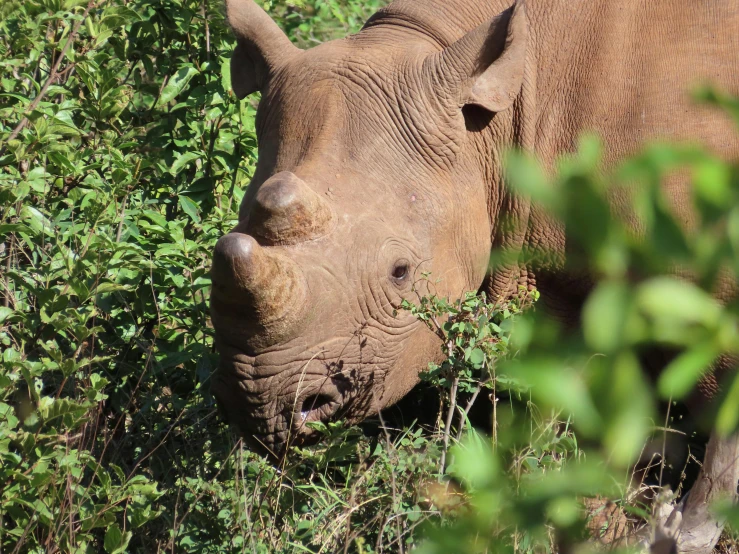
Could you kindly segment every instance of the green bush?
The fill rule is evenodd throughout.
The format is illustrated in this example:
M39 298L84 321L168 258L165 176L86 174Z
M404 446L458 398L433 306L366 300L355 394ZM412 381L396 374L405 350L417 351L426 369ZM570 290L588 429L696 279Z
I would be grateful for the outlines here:
M208 385L216 360L207 309L210 257L215 241L235 224L238 205L255 163L254 100L237 102L231 92L227 68L233 47L220 0L117 1L33 0L0 4L0 337L0 549L4 552L304 552L493 551L551 551L564 540L582 540L586 514L580 505L583 496L607 496L638 515L624 474L647 437L655 433L656 398L685 397L715 354L736 348L736 306L719 307L707 294L718 272L739 272L739 170L697 149L653 147L612 174L600 171L597 142L590 140L550 178L522 154L509 158L510 182L569 222L584 255L578 262L605 277L586 306L583 331L568 335L544 319L519 317L520 307L537 296L531 292L502 305L471 292L457 303L441 298L409 299L405 306L436 331L448 360L425 374L426 383L441 392L436 416L395 429L385 419L360 427L313 424L326 438L316 447L295 450L277 467L249 452L219 419ZM266 6L300 46L307 46L354 31L383 2L351 0L309 0ZM674 224L658 187L664 174L685 165L694 176L700 228L688 236ZM607 211L606 189L619 183L640 183L637 208L646 223L646 240L637 240ZM634 352L654 341L688 348L659 378L655 395ZM634 284L626 281L631 267L655 276L676 261L693 271L697 285L661 277ZM739 381L734 381L717 417L721 431L731 433L739 418ZM492 438L473 428L470 416L474 401L492 414ZM706 92L708 98L739 114L735 101ZM581 212L601 215L584 220L573 217Z

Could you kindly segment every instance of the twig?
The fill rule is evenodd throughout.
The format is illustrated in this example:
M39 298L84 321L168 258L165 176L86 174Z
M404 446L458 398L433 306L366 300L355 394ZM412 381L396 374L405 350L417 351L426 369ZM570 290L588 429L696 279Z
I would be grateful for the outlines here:
M493 443L493 450L497 450L497 429L498 425L497 414L497 403L498 403L496 387L496 376L495 374L496 366L497 365L493 364L492 369L491 382L492 380L492 391L490 397L493 407L492 433Z
M477 398L483 387L487 382L487 381L479 383L472 396L466 405L464 409L460 407L460 417L459 428L455 437L457 441L459 441L464 430L464 422L468 415Z
M207 154L207 158L205 170L205 175L207 179L211 178L213 162L213 153L217 136L222 123L222 116L219 116L217 120L212 120L210 128L210 137Z
M38 94L27 108L24 116L11 133L0 151L0 156L3 154L6 146L9 142L15 139L28 122L28 115L35 109L46 94L49 88L59 76L59 68L62 62L65 58L66 54L76 37L82 24L87 17L90 11L96 4L98 0L91 0L88 4L80 19L77 21L51 71L49 77L42 87Z
M193 500L179 521L173 521L173 530L174 536L171 540L174 542L179 528L180 528L192 510L206 493L206 491L201 491ZM242 441L238 441L231 450L223 462L221 466L212 478L212 482L217 482L218 479L222 471L228 467L227 461L234 453Z
M382 414L381 410L378 410L378 416L380 420L381 427L386 437L388 454L392 453L396 456L398 455L392 447L392 442ZM397 499L397 485L394 465L391 474L391 485L393 497L393 506L395 506ZM402 537L402 529L400 520L398 520L397 531L398 537ZM398 546L400 554L404 554L404 549L402 541L399 540ZM387 519L386 524L390 521Z
M239 125L238 138L236 141L233 157L236 166L233 172L232 176L230 189L228 193L229 204L232 204L233 195L238 174L241 163L241 139L243 132L243 105L239 104Z
M164 436L159 443L135 463L133 467L130 471L126 481L130 481L133 477L136 470L143 462L154 454L166 441L172 431L177 428L177 424L182 417L187 412L187 408L183 408L176 418L170 425Z
M121 239L123 227L125 216L125 212L127 204L128 194L126 194L123 199L121 204L120 215L120 219L117 228L115 242L119 243Z
M227 195L230 201L233 197L234 191L240 165L240 161L241 151L240 152L241 143L240 139L241 133L241 128L239 134L239 141L237 139L233 157L236 161L236 167L233 173L231 181L231 185Z
M663 485L663 476L665 464L666 445L667 439L667 430L669 426L669 422L670 414L672 403L672 396L669 399L666 416L665 417L665 423L663 432L663 436L661 456L661 463L659 477L659 486L662 487Z
M11 269L12 265L12 261L14 245L14 234L10 232L8 242L6 262L5 275L5 280L4 287L5 285L4 296L4 305L6 308L9 307L11 294L10 287L10 282L9 273ZM14 309L15 307L15 301L14 304Z
M210 62L210 53L211 49L209 24L208 15L206 9L206 4L205 0L201 5L201 14L204 20L205 25L206 45L206 60Z
M697 481L689 492L682 511L682 522L677 539L678 550L689 554L711 552L719 539L724 527L724 521L716 516L711 510L711 505L724 496L736 503L737 485L739 478L739 432L727 438L720 438L714 429L707 445L703 465Z
M459 383L459 376L455 376L450 390L450 403L446 418L443 436L443 448L440 463L440 473L443 474L446 467L446 458L449 442L449 438L451 430L451 425L454 414L456 410L456 405L457 401L456 397ZM448 347L448 354L451 355L453 350L453 342L449 340Z
M244 529L244 526L240 526L242 533L242 537L248 536L252 544L252 550L256 552L257 548L255 542L255 534L253 531L253 524L251 514L252 510L248 500L249 495L246 487L247 479L244 473L244 453L243 440L239 439L238 443L239 447L239 453L238 470L236 473L236 479L240 474L243 491L242 497L244 505L244 512L245 516L244 520L249 528ZM247 542L244 539L244 544Z
M121 204L120 214L120 218L117 229L115 242L119 243L121 239L123 226L125 218L125 212L127 205L127 200L132 186L134 186L139 174L141 163L141 158L139 158L135 168L133 176L132 185L130 185L128 191L124 197Z

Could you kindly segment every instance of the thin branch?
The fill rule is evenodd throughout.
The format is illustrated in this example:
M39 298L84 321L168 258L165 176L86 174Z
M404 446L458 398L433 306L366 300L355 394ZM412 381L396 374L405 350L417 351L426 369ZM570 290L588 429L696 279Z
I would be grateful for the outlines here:
M393 454L393 457L398 456L394 449L392 443L390 436L380 409L378 413L382 429L386 438L388 454ZM397 487L395 471L395 465L394 463L391 472L391 485L393 497L393 508L397 505L398 500L397 493ZM402 537L402 529L400 521L398 519L397 529L398 537ZM399 541L399 553L404 554L404 547L402 541ZM387 519L386 524L390 521ZM379 535L383 535L382 531Z
M125 212L127 205L128 195L125 195L122 201L121 206L120 213L120 217L117 229L115 240L116 243L119 243L121 239L124 222L125 216Z
M440 473L443 474L446 467L446 459L452 422L455 411L456 413L457 397L456 399L459 382L459 377L457 374L453 379L450 391L450 403L446 418L443 436L443 446L440 463ZM453 342L449 340L448 347L448 354L452 356Z
M14 247L14 234L10 232L8 242L6 260L4 289L4 306L9 308L10 302L11 294L9 273L12 267L12 262ZM13 300L13 306L15 310L15 303Z
M486 381L478 384L473 394L469 400L464 408L459 407L460 412L459 425L455 439L459 441L464 430L465 419L467 419L469 412L474 404L484 386L488 381Z
M663 432L663 436L661 456L661 463L659 475L659 486L662 487L663 485L663 478L664 468L666 464L665 460L667 441L667 430L669 426L669 422L671 409L672 405L672 397L670 396L668 403L667 412L665 418L665 423Z
M201 6L201 14L204 20L205 25L206 45L206 60L210 61L211 46L210 35L209 23L208 16L206 9L206 1L204 0Z

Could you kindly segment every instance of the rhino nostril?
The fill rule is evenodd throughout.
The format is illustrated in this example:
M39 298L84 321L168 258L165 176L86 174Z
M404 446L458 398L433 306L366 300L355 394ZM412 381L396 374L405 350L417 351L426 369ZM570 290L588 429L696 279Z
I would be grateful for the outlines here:
M323 393L319 393L308 396L304 399L299 411L300 420L300 424L310 421L324 421L328 419L337 412L341 402L331 395Z

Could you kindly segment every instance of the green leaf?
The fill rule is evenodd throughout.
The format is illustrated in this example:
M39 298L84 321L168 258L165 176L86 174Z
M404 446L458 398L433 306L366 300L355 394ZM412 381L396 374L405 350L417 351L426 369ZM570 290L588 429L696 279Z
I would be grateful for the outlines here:
M115 283L105 282L99 284L94 290L94 294L101 294L113 292L117 291L128 290L130 287Z
M122 554L126 549L132 537L132 532L127 532L123 533L117 523L113 523L106 531L104 539L104 549L109 554Z
M40 234L44 233L49 234L51 231L51 224L47 217L34 207L25 204L21 210L21 216L25 222L35 233Z
M585 433L591 436L599 432L603 422L588 388L584 373L569 366L565 361L557 359L553 356L537 357L531 355L519 361L513 361L503 365L502 369L506 374L522 380L527 385L531 387L531 393L541 405L548 406L574 416L578 427Z
M532 198L536 202L552 210L556 211L560 204L560 196L557 191L548 180L544 171L539 162L530 154L518 151L511 151L505 156L506 177L507 183L518 193Z
M732 195L731 186L731 167L719 160L706 160L701 163L697 163L693 169L694 192L699 198L720 208L727 205L731 200Z
M482 366L486 358L485 353L479 348L474 348L471 352L469 357L469 361L473 366L477 368Z
M715 326L718 321L722 311L720 304L710 295L693 284L673 277L656 277L646 282L639 287L636 294L638 304L642 311L652 317L664 320L673 326L687 325L693 323L701 323L707 326Z
M0 224L0 236L13 232L29 233L31 230L28 226L21 224L18 223L14 224Z
M75 173L75 167L73 163L71 163L67 155L61 152L56 152L52 151L47 154L49 158L54 164L70 173Z
M100 23L101 29L114 29L129 24L129 23L141 20L141 16L134 10L126 6L114 6L106 9L103 13L103 17Z
M493 451L489 442L485 440L477 433L473 431L462 444L455 446L452 452L454 461L449 471L465 482L476 488L482 488L494 483L500 469L500 463Z
M157 102L157 107L165 105L174 99L178 95L179 95L192 78L198 73L198 70L191 66L186 66L179 69L169 80L167 84L164 88Z
M631 302L631 292L624 282L612 281L600 284L587 300L583 310L583 333L588 344L595 352L607 354L613 352L623 345L623 340L626 322Z
M232 84L230 64L231 60L230 58L225 58L221 60L220 70L221 74L221 84L224 90L228 92L232 90Z
M8 307L2 306L0 306L0 323L4 322L4 321L14 313L14 310Z
M178 156L168 171L173 175L177 175L183 167L184 167L194 160L198 159L202 156L202 152L194 152L190 151Z
M183 211L196 223L200 223L199 211L198 207L196 203L186 196L180 195L178 199L179 204Z
M703 375L709 370L711 365L722 353L715 343L710 342L697 345L676 357L665 369L660 376L658 384L658 390L663 398L683 399L688 394Z
M649 385L645 382L642 370L637 357L629 350L616 356L612 365L607 363L602 366L609 373L608 388L598 396L601 408L601 412L605 414L606 424L603 440L609 452L609 459L613 464L625 468L636 462L652 429L653 423L652 403Z

